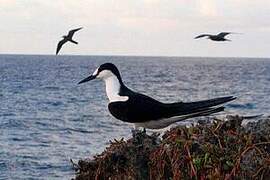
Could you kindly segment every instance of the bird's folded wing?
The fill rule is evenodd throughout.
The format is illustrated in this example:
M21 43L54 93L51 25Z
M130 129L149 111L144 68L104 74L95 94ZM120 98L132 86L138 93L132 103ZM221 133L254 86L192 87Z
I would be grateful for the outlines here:
M176 114L182 115L192 113L210 108L211 107L218 106L222 104L233 100L237 98L232 96L226 96L228 97L223 97L211 99L199 101L191 102L184 103L184 102L168 104L167 105L171 112L171 114Z
M175 116L187 115L199 112L206 112L212 109L211 107L217 106L235 99L235 97L231 96L212 99L206 100L187 103L182 102L178 103L164 104L151 98L147 96L141 95L137 95L129 97L128 101L122 102L113 102L109 104L108 108L112 115L118 119L128 122L143 122L153 120L157 120L165 118L169 118Z
M141 95L139 95L135 97L133 96L129 97L128 101L122 102L113 102L109 103L108 107L111 114L118 119L119 119L126 122L143 122L151 120L154 120L166 117L167 112L167 108L161 103L149 97Z

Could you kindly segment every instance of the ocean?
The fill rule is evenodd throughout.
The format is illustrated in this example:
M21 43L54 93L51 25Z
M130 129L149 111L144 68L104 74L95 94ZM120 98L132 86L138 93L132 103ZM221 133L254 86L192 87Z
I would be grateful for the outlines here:
M236 100L227 104L226 112L220 114L235 114L246 115L263 114L268 115L270 107L270 63L269 59L243 58L211 58L179 57L142 57L120 56L57 56L35 55L0 55L0 173L0 179L70 179L75 176L69 159L77 160L91 157L100 152L108 145L110 140L130 137L131 124L121 122L110 115L107 106L108 101L106 96L104 83L98 80L78 85L77 83L95 70L101 63L111 62L117 65L127 86L135 90L148 95L163 102L192 101L229 95L238 96Z

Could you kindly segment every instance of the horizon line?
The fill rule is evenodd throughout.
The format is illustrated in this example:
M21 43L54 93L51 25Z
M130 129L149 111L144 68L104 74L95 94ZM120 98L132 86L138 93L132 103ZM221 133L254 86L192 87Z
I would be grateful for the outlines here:
M28 54L16 53L0 53L0 56L6 55L13 56L11 55L17 56L21 55L22 56L94 56L107 57L111 56L118 57L155 57L174 58L211 58L250 58L268 59L270 59L270 57L256 56L195 56L185 55L181 56L177 55L170 55L172 56L166 55L141 55L123 54L113 54L109 55L93 54L92 55L88 54L61 54L57 55L53 54L32 54L26 53Z

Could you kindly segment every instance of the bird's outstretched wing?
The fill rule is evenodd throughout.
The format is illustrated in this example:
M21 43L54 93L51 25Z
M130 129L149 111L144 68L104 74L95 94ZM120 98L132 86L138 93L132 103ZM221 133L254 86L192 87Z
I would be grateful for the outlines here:
M72 37L76 31L78 31L84 27L79 27L81 28L74 29L69 31L68 36L68 37L72 38Z
M62 39L62 40L58 42L56 53L56 56L58 54L60 50L63 45L64 44L68 41L66 39Z
M222 32L216 35L223 38L226 36L230 34L234 34L231 32Z
M212 35L209 34L202 34L200 35L195 37L194 39L202 38L203 37L207 37L208 35L208 37Z

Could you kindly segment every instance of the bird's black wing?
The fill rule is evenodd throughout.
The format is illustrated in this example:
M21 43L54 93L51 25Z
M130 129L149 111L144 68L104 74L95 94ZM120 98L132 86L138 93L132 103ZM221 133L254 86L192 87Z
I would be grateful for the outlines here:
M235 100L235 97L231 96L212 99L200 101L184 103L184 102L173 103L165 104L158 101L147 96L140 94L136 94L129 96L129 100L122 102L113 102L109 103L108 107L111 114L116 118L126 122L133 122L131 123L138 122L136 123L143 122L153 120L157 120L165 118L168 118L176 116L186 116L202 112L207 112L216 108L211 108L230 101ZM216 112L218 112L224 109L224 107L220 107L220 109Z
M78 30L82 29L82 27L75 29L69 31L68 36L68 37L72 38L72 37L76 31L80 31Z
M202 34L197 36L193 39L196 39L208 36L208 37L212 35L209 34Z
M211 99L199 101L191 102L185 102L175 103L165 104L167 105L171 115L175 116L191 114L191 113L195 113L199 111L206 110L212 107L220 105L233 100L237 98L232 96L228 96L226 97L222 97Z
M130 95L128 100L126 101L121 102L121 101L117 102L113 102L109 103L108 107L111 114L116 118L126 122L133 122L131 123L138 122L142 122L164 118L166 115L166 109L165 104L162 103L149 97L142 94L135 93L132 95Z
M224 38L226 36L230 34L232 34L232 32L222 32L217 35L218 36Z
M63 45L64 44L68 41L66 39L62 39L64 40L59 41L57 46L56 55L58 54L60 50Z

